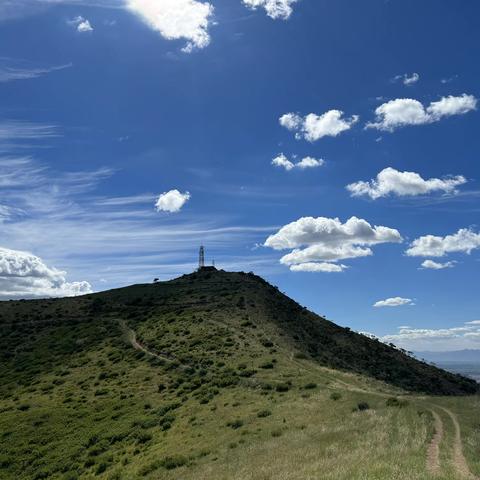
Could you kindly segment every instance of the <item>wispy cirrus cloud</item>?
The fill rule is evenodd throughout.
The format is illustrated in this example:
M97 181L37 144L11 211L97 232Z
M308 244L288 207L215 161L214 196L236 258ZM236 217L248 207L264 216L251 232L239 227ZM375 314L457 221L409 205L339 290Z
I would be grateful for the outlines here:
M50 124L41 124L26 122L15 120L0 120L0 142L22 140L38 140L60 136L58 125Z
M0 83L6 83L16 81L33 79L41 77L53 72L64 70L72 67L74 63L70 63L59 65L46 67L36 65L31 62L23 60L18 60L2 57L0 60Z

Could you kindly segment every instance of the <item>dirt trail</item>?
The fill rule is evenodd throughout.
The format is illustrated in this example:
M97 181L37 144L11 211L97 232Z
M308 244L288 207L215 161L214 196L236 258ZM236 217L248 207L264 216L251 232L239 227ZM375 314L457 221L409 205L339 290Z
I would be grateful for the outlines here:
M156 353L150 350L139 342L136 337L136 332L128 327L124 321L120 321L120 324L125 333L127 339L134 349L141 351L148 355L166 362L172 362L176 360L168 354ZM182 368L185 368L184 364L179 366Z
M440 417L436 411L430 410L434 418L434 429L435 431L427 451L427 469L431 474L438 475L440 472L440 456L439 458L440 448L439 449L443 436L443 423Z
M450 418L454 426L455 436L454 434L453 455L454 466L457 471L461 477L471 480L480 480L471 471L465 458L463 452L463 445L461 435L461 431L459 423L455 414L450 410L444 407L440 407Z

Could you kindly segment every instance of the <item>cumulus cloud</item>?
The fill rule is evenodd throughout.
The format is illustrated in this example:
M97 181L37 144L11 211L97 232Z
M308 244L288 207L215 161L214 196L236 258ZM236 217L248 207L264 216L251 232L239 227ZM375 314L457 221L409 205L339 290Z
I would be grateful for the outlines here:
M79 33L93 32L93 28L92 26L88 20L81 16L78 16L73 19L68 21L68 23L76 28Z
M282 257L280 263L290 266L317 263L335 263L341 260L369 256L373 254L370 246L383 243L398 243L402 241L402 237L397 230L382 226L372 226L365 220L353 216L343 224L338 218L312 217L303 217L298 220L282 227L277 233L268 237L264 245L277 250L294 249L289 253ZM325 271L326 266L316 267L318 271ZM343 269L330 267L330 271L342 271ZM307 269L312 267L307 265Z
M402 81L403 85L410 86L418 82L420 78L420 74L413 72L415 73L409 74L398 75L394 77L393 81L397 82L398 81Z
M293 11L292 5L299 0L243 0L243 3L249 8L255 10L258 8L263 8L266 12L269 17L273 19L280 19L287 20L291 15Z
M431 257L442 257L450 253L464 253L469 254L474 250L480 248L480 234L475 232L471 229L459 229L457 233L443 237L439 236L429 235L423 236L416 239L411 243L410 248L405 252L408 256Z
M283 168L287 171L292 171L290 170L297 169L304 170L310 168L316 168L324 165L325 161L322 159L316 159L312 157L305 157L300 161L295 163L291 161L282 153L275 157L271 162L274 166Z
M73 296L91 293L92 289L89 283L85 281L79 282L66 282L66 272L49 267L38 257L26 252L7 249L0 247L0 299L58 297Z
M435 329L427 329L407 327L398 327L398 333L381 337L381 340L387 343L392 343L405 349L420 351L424 350L433 351L442 351L466 349L475 349L480 348L480 322L467 322L458 327Z
M168 212L173 213L179 212L181 209L190 198L191 196L189 192L181 193L179 190L175 189L167 192L162 193L158 198L155 205L157 211L164 211Z
M376 121L367 123L366 128L374 128L380 130L393 132L397 128L410 125L422 125L436 122L446 117L465 114L476 109L477 103L477 99L472 95L463 94L459 96L454 96L442 97L439 101L431 102L426 108L422 103L415 99L405 98L392 100L381 105L375 110Z
M126 0L128 9L144 21L149 27L158 32L165 38L170 40L184 39L188 41L182 50L187 53L191 52L196 48L201 49L209 45L211 39L208 30L212 23L214 8L211 3L195 0Z
M337 273L342 272L349 267L342 264L338 264L323 262L311 262L307 263L293 265L290 266L290 270L296 272L314 272Z
M443 263L433 261L429 259L424 261L421 265L422 269L427 269L440 270L455 267L456 263L455 261L451 261Z
M377 308L386 307L396 307L408 305L415 305L412 299L399 297L391 297L393 298L388 298L384 300L378 301L373 305L373 306Z
M343 132L350 129L359 119L359 115L354 115L349 118L344 117L344 112L337 110L331 110L319 115L311 113L303 117L295 113L288 113L281 116L279 120L280 124L289 130L295 132L296 139L304 139L310 142L316 141L326 136L336 137Z
M404 196L411 196L424 195L432 192L439 191L446 193L451 193L456 192L456 187L466 183L467 180L462 176L447 177L442 179L439 178L423 179L418 173L406 171L402 172L390 167L381 171L376 178L368 182L361 181L350 184L346 187L352 196L368 196L373 199L384 197L391 195Z

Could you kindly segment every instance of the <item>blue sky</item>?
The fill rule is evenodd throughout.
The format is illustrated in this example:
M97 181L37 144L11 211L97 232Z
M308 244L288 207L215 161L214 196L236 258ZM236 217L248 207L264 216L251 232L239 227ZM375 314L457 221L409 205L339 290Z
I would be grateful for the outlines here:
M0 4L0 229L0 294L2 298L69 295L176 276L194 269L199 244L205 244L208 259L215 257L218 266L230 270L253 270L308 307L342 325L372 333L411 349L450 350L460 348L480 348L478 277L480 254L479 114L477 108L480 67L478 59L480 5L474 0L381 1L311 0L103 0L22 0Z

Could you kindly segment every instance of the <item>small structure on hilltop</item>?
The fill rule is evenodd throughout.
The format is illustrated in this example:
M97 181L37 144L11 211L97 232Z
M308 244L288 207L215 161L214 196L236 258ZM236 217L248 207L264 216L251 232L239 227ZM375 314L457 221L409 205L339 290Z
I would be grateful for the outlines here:
M200 246L199 253L198 271L214 271L218 270L216 269L214 261L212 266L206 266L205 263L205 250L204 246Z

